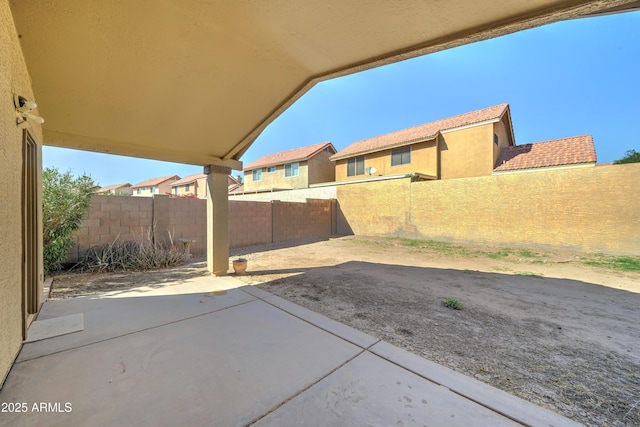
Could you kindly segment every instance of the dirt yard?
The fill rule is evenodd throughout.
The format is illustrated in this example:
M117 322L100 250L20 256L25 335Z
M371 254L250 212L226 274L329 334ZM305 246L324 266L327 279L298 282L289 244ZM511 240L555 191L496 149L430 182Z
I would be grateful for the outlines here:
M310 243L256 246L233 251L234 257L241 256L248 259L248 275L238 277L244 281L412 352L550 409L589 426L640 426L640 274L584 265L577 253L430 244L402 240L351 236ZM177 270L119 275L61 275L54 280L52 297L61 298L104 291L111 286L132 287L131 283L173 280L207 274L201 261ZM456 298L464 305L461 310L448 309L442 302L448 298Z
M237 253L248 259L248 274L242 280L374 336L555 411L586 425L609 426L640 426L640 274L620 272L587 266L578 261L580 254L564 252L539 252L477 247L420 247L420 243L376 238L346 237L314 243L277 249L255 247ZM450 297L460 299L462 311L445 308L443 301Z

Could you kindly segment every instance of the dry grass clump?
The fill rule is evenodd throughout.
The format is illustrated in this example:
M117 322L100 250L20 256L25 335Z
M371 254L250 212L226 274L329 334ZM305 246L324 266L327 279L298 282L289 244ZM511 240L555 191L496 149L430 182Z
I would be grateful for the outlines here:
M153 238L152 230L133 241L120 241L116 240L108 244L89 249L82 260L74 267L84 272L105 272L160 269L180 265L186 261L186 255L184 251L175 249L170 238L170 244L166 245L158 242Z

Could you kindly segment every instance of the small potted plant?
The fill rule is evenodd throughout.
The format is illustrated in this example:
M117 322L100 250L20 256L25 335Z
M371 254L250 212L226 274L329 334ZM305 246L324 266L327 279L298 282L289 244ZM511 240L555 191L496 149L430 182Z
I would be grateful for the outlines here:
M234 260L233 261L233 268L236 275L241 275L245 274L247 266L247 260L243 258L239 258Z

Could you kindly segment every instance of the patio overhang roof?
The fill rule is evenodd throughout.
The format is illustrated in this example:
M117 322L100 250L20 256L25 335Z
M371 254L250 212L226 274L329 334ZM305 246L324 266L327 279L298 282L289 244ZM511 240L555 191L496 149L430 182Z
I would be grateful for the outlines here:
M43 126L44 144L199 165L215 164L242 170L239 159L266 126L317 82L440 50L565 19L636 9L640 2L632 0L564 0L496 1L452 0L445 2L405 2L325 0L320 2L278 1L245 2L178 0L128 2L69 0L64 2L25 0L10 3L41 116L46 120Z

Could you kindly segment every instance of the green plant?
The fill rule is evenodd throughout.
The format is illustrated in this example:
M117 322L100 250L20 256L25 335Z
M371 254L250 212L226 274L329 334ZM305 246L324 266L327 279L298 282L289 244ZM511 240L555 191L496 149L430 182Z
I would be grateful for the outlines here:
M640 152L637 152L633 149L625 152L625 154L622 158L615 161L612 163L616 164L635 163L640 162Z
M626 256L608 256L601 254L597 254L581 258L581 263L592 266L608 268L616 270L629 271L640 271L640 257Z
M457 298L453 297L447 297L443 302L444 306L450 309L461 310L462 310L463 306L462 302Z
M84 175L75 178L70 172L62 173L55 168L44 168L42 178L42 194L43 204L42 208L43 222L43 247L44 269L45 274L61 269L68 252L74 243L73 234L79 227L90 206L91 198L97 187L91 177Z

